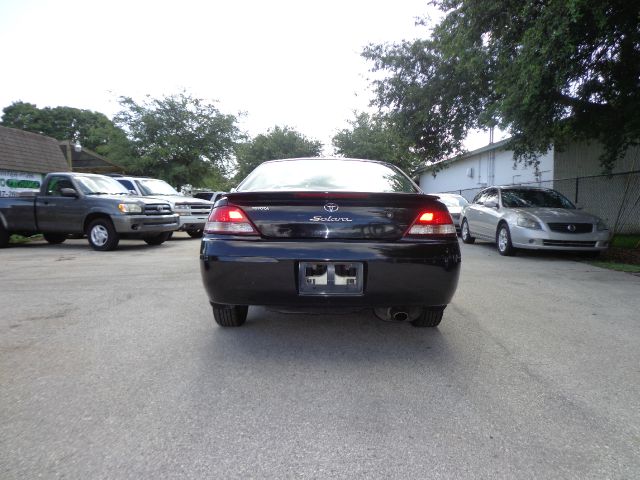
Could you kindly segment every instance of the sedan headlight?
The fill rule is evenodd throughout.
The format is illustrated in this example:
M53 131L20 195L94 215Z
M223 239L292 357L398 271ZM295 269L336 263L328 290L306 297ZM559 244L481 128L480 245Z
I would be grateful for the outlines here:
M142 213L142 207L140 204L132 203L121 203L119 204L118 205L118 209L123 213L127 214Z
M524 228L540 230L541 226L539 222L531 217L523 215L519 215L517 218L517 225Z
M597 231L603 231L608 230L608 226L606 224L603 220L599 219L596 226Z

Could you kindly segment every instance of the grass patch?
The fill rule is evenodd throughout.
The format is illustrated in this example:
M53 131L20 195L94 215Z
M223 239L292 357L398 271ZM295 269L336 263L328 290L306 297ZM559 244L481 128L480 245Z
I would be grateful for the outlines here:
M587 262L595 266L608 269L622 272L633 273L640 273L640 265L614 262L608 261L592 260Z
M640 248L640 235L622 234L618 234L613 237L611 242L611 246L619 248L630 248L628 249Z
M27 243L33 240L40 240L44 237L40 234L39 234L27 237L20 235L15 234L10 236L10 240L9 243L12 244L18 244Z

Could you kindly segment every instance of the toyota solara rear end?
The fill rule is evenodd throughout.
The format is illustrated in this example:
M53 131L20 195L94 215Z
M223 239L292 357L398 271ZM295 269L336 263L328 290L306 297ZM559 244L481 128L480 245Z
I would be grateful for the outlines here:
M205 227L201 250L201 273L217 324L224 326L238 326L244 323L249 305L301 308L344 307L370 307L382 318L411 321L416 326L437 326L440 322L443 311L455 292L460 271L460 252L455 229L446 207L434 197L422 194L416 185L396 167L385 163L365 160L308 158L265 162L253 171L239 186L236 192L228 194L216 203Z

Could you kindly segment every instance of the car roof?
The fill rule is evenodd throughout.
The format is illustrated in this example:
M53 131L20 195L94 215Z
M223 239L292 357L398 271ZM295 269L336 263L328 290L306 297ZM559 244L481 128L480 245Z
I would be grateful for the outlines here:
M393 164L384 161L368 159L363 159L344 157L336 157L324 156L322 157L303 157L280 159L269 160L261 163L263 164L267 164L271 163L284 162L307 160L331 160L348 161L352 161L372 163L380 164L389 166L389 165L393 166Z

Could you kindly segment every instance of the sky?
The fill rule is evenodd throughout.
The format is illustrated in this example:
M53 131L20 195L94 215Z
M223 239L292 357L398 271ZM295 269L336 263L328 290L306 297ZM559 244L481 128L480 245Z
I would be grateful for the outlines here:
M164 0L0 0L0 34L4 71L0 76L0 110L17 100L34 103L39 107L67 106L98 111L111 117L119 110L118 97L129 96L140 102L148 95L157 97L183 92L214 102L224 114L243 114L238 125L253 137L275 126L290 126L309 138L323 142L325 153L332 153L331 139L337 131L347 127L354 111L371 111L370 64L360 54L368 43L391 43L427 37L429 29L415 24L417 18L428 17L436 21L441 14L425 0L236 0L230 1ZM467 148L476 148L488 143L488 133L468 141Z

